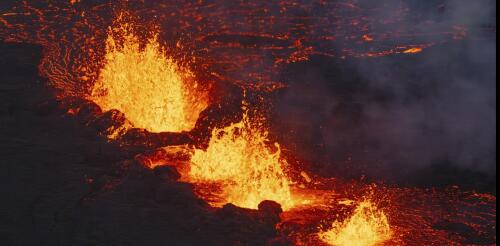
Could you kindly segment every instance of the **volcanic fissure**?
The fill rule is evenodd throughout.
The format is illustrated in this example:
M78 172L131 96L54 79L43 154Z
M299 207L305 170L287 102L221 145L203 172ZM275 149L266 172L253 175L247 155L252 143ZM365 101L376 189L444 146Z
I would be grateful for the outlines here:
M369 166L367 158L378 164L385 161L371 152L385 148L364 135L377 136L413 136L407 126L394 130L384 125L384 112L396 101L408 108L415 107L412 100L424 102L425 95L416 94L401 99L397 98L398 86L391 87L391 94L363 81L363 75L352 79L350 67L365 71L394 59L399 66L408 68L415 77L412 65L436 50L469 41L470 32L466 26L432 20L423 21L416 27L399 23L423 17L411 14L411 4L404 0L384 5L370 4L365 1L282 1L276 4L265 1L237 1L222 5L200 1L146 3L142 1L121 1L98 4L81 0L62 3L33 3L21 1L0 14L2 42L38 44L44 48L38 70L51 97L35 107L55 119L71 119L103 142L89 157L82 158L82 163L103 159L110 164L104 169L92 166L85 170L84 183L89 187L84 196L55 216L54 225L61 216L89 227L70 227L71 239L80 244L102 241L112 244L127 241L129 235L116 236L112 228L101 234L92 231L95 217L83 218L85 213L112 218L106 211L128 222L127 211L139 211L137 228L143 226L151 242L161 238L155 230L172 232L162 243L180 245L323 245L348 246L406 245L496 245L496 196L486 192L461 190L458 185L429 189L398 183L386 183L373 177L349 178L342 168L331 170L331 165L364 167ZM340 162L330 151L331 146L358 149ZM395 118L413 125L413 118L394 109ZM443 11L450 1L441 0L438 10ZM355 157L360 152L367 153L365 159ZM345 134L330 129L350 129ZM184 231L177 241L171 238ZM366 132L359 135L356 126ZM333 83L323 83L327 76ZM391 76L377 74L385 79Z

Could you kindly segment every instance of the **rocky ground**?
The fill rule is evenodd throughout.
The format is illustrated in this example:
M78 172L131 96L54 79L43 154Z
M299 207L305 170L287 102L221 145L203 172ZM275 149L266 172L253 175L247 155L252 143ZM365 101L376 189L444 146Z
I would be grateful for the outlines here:
M50 90L44 86L44 79L38 76L37 65L41 56L41 48L35 46L18 44L0 44L0 152L2 169L0 190L4 197L0 210L0 240L2 245L220 245L262 245L269 241L279 244L287 244L277 236L275 229L281 207L273 202L264 202L258 212L228 206L218 210L207 207L206 203L194 196L191 185L175 181L179 177L174 170L167 168L150 171L137 164L130 155L97 135L95 131L70 117L52 101Z
M126 146L118 146L99 136L102 124L113 124L107 112L90 121L84 117L72 117L68 109L55 100L45 80L38 75L38 66L42 51L40 47L22 44L9 44L1 43L0 49L0 163L4 171L0 172L0 188L5 197L0 207L0 245L266 245L289 245L287 239L282 238L276 230L281 208L273 202L264 202L258 211L245 210L229 205L221 209L213 209L194 195L192 185L178 182L179 174L171 168L165 167L151 171L134 161L134 155L147 149L146 144L151 150L171 140L173 145L192 141L191 137L181 134L151 134L133 130L122 139ZM413 180L398 185L441 187L457 185L466 190L476 190L496 194L496 178L448 165L437 165L412 174ZM205 141L212 121L221 122L229 121L239 108L232 109L236 103L230 102L225 106L215 106L204 112L193 134ZM301 70L309 66L319 69L314 60L305 64L299 64ZM344 105L346 118L352 114L353 105ZM306 143L297 147L303 152L306 146L315 150L317 145ZM342 81L342 72L351 74L348 70L342 69L334 73ZM334 91L341 93L350 88L343 88L339 83ZM349 131L341 135L350 141L354 141ZM328 74L330 67L325 65L320 74ZM89 103L82 112L96 109ZM278 140L285 143L295 142L287 138ZM314 134L298 134L299 141L306 136ZM329 61L318 60L319 65ZM283 120L276 125L282 127ZM352 88L358 93L360 88ZM242 100L237 97L234 102Z

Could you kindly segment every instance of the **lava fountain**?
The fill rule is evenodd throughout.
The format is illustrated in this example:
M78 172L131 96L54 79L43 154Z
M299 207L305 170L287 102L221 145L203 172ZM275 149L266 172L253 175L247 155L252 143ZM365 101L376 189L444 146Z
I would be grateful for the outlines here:
M222 196L226 203L232 203L237 206L256 209L261 201L272 200L281 204L284 209L293 207L294 203L292 199L290 188L290 182L284 170L286 162L281 156L281 150L278 143L274 143L273 148L269 147L268 133L263 126L263 118L255 120L249 116L248 107L244 103L243 110L243 119L239 122L224 128L217 128L212 131L212 137L206 150L195 150L191 160L191 169L189 173L189 180L194 183L215 183L220 184L222 191Z
M110 27L106 44L106 52L104 65L95 84L91 94L91 99L95 102L105 111L113 109L123 112L134 127L146 129L151 132L179 132L191 130L195 125L199 115L208 105L208 96L203 93L192 72L182 67L172 58L166 55L165 49L161 47L158 41L158 33L152 33L146 44L142 45L131 24L122 22L123 17L119 16L116 27Z
M338 1L215 1L149 1L49 1L22 1L0 14L0 39L6 42L38 44L45 49L39 69L64 106L73 107L73 98L92 100L105 111L116 109L124 114L128 120L120 134L133 127L142 128L152 132L179 132L191 130L209 102L205 81L199 77L207 77L215 82L229 83L261 92L286 87L275 78L288 79L288 70L307 69L320 63L326 65L353 59L395 59L406 64L406 56L396 54L416 55L413 62L434 55L437 49L459 48L483 32L453 22L421 19L401 1L380 1L384 7L400 2L390 15L380 16L381 9L354 0ZM256 117L244 104L242 121L230 125L208 130L202 124L199 132L210 131L212 136L207 149L191 149L202 145L193 133L179 134L194 141L193 145L171 146L167 144L160 149L138 155L137 161L144 156L150 169L163 165L174 165L183 176L181 181L193 183L196 194L215 207L228 203L254 210L264 200L274 200L283 206L282 222L275 227L295 245L472 245L496 245L496 195L462 192L459 186L444 190L377 186L377 194L384 194L391 205L390 214L382 211L372 201L360 200L355 209L349 204L341 204L345 198L352 202L368 184L336 178L319 178L311 169L311 177L304 172L298 177L302 163L295 165L286 161L279 145L269 140L263 117ZM107 115L98 111L97 120L70 108L69 115L83 115L81 120L91 127L101 128L101 119L105 118L103 125L107 126ZM129 21L127 14L120 14L108 30L111 16L125 7L141 21ZM164 39L171 43L181 40L183 44L171 49L161 43ZM323 220L337 215L337 221L330 220L327 228L317 228ZM146 28L151 22L165 27L161 32L169 38L160 37L160 28ZM447 13L446 4L441 4L434 11ZM186 54L193 63L188 65L178 54ZM110 167L114 171L117 166L133 164L129 160ZM163 187L170 186L176 191L178 186L169 181ZM128 156L131 148L123 148L122 156ZM419 25L406 25L415 18L419 20ZM159 136L143 134L153 142ZM188 237L206 229L198 227ZM345 218L344 209L353 211ZM109 192L108 185L104 185L103 192ZM179 204L190 206L189 200ZM183 217L179 222L191 223ZM241 231L254 230L242 226ZM132 145L143 145L142 140ZM213 121L223 117L217 115ZM303 177L304 183L297 182Z
M378 209L370 200L365 200L359 204L350 218L343 222L335 221L330 229L319 234L320 239L326 243L337 246L372 246L381 244L391 239L392 235L392 231L390 227L388 219L384 212L378 210Z

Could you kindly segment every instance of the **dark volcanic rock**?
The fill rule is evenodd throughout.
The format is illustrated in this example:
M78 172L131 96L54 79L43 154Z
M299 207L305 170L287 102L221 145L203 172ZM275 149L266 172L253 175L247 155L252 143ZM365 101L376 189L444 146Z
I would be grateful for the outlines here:
M91 128L95 129L98 132L103 135L111 135L121 128L126 125L132 125L128 121L123 113L117 110L110 110L101 115L97 117L88 124Z
M179 173L175 167L169 166L159 166L154 168L154 174L162 180L169 181L176 181L180 179L181 178L181 174Z
M274 213L279 211L280 205L273 202L264 202L262 205L262 210L259 211L241 208L237 207L232 204L228 204L216 212L215 217L218 224L214 225L214 230L228 230L226 228L233 228L231 235L228 235L230 240L237 242L242 245L266 245L267 243L278 235L276 228L276 224L280 221L268 216L267 212Z
M100 107L95 103L94 102L85 100L78 106L76 116L78 117L78 121L84 124L90 123L89 122L93 119L103 114L103 113Z
M60 101L59 101L55 99L49 99L39 104L36 108L36 112L41 116L47 116L54 113L61 114L66 113L61 109L60 105Z
M194 129L190 133L193 139L196 139L196 143L197 147L203 148L207 148L211 137L212 131L215 127L222 127L241 121L242 118L241 101L226 101L219 104L214 104L210 106L204 111L201 113L196 125Z
M178 176L174 169L160 168L153 171L145 168L135 161L126 159L137 153L128 153L129 149L122 148L95 133L105 134L109 129L122 126L126 121L122 113L112 111L101 114L93 103L75 98L68 100L58 100L51 97L51 91L39 82L45 80L37 74L37 67L41 53L39 47L15 44L0 44L0 146L2 171L0 175L0 191L4 198L0 206L0 245L207 245L263 245L276 236L273 222L264 220L260 211L229 207L219 210L210 207L194 195L192 185L175 182ZM138 139L152 141L152 147L174 142L185 142L191 139L183 134L153 134L137 131L135 136L131 133L127 136L132 142ZM88 125L83 124L90 118Z
M125 148L142 152L149 150L150 151L159 148L167 146L179 145L192 144L193 142L189 134L185 133L171 133L167 132L161 133L152 133L147 131L143 129L134 128L129 130L122 136L118 139Z
M193 193L193 185L186 183L163 183L156 186L155 201L162 203L166 203L173 204L177 205L181 207L186 203L197 201L199 200L195 197ZM194 202L197 203L199 202Z
M276 223L280 222L280 216L283 211L281 205L273 201L264 201L259 204L258 208L261 213L263 217L264 218L268 220L272 223Z

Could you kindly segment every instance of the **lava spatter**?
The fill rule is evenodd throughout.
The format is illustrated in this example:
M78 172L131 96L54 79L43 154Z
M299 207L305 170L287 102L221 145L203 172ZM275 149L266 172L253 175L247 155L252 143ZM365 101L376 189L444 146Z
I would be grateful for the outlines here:
M322 241L331 245L338 246L372 246L381 244L392 238L392 232L388 219L385 213L381 211L369 200L366 200L359 203L351 217L344 221L335 221L329 229L320 233L319 236Z
M224 203L232 203L239 206L249 208L257 208L260 203L265 200L272 200L278 202L286 209L294 206L290 188L290 181L285 173L286 161L282 158L279 144L269 147L268 133L262 125L262 119L250 118L247 106L243 107L243 119L239 122L224 128L217 128L213 130L212 137L206 150L196 150L191 159L191 168L188 179L195 183L213 182L221 186Z
M135 127L145 129L151 132L179 132L191 130L195 125L199 115L208 105L207 95L200 90L198 83L190 71L182 67L172 58L167 56L165 51L158 42L158 34L152 33L150 38L145 43L140 41L130 23L124 23L119 16L116 26L111 28L106 43L106 52L104 65L95 84L90 98L105 110L116 109L124 113L127 118Z

